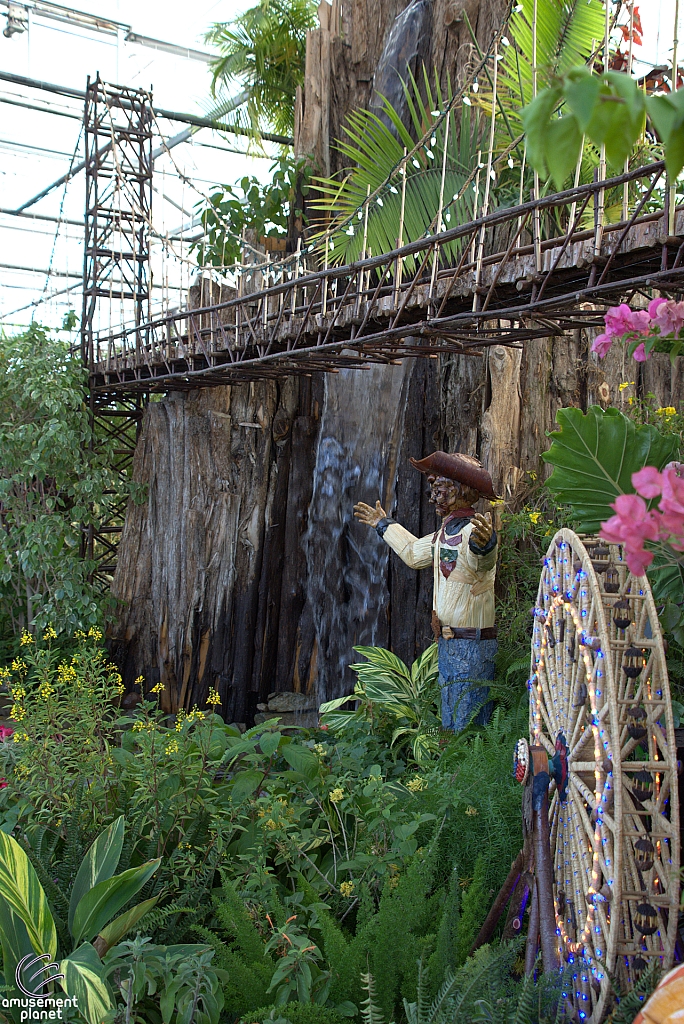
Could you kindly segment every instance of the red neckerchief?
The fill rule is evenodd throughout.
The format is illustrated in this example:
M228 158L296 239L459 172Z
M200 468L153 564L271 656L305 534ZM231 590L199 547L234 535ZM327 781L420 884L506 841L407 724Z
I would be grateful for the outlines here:
M453 544L458 544L461 540L461 535L452 536L446 534L446 527L451 521L461 519L470 519L475 514L475 510L470 507L466 507L457 510L451 513L443 520L441 528L434 534L432 543L435 544L439 535L439 544L446 546L449 541ZM440 570L445 579L448 579L456 564L456 560L452 561L446 561L440 558Z

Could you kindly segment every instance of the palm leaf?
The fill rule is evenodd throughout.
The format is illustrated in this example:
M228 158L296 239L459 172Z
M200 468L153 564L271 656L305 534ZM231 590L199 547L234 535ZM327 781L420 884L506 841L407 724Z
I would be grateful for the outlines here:
M353 166L340 181L338 177L314 179L320 197L311 205L325 214L326 230L331 232L332 247L328 261L333 265L354 262L363 252L365 217L362 207L368 195L381 190L368 209L366 255L392 251L397 245L400 233L402 177L397 169L407 149L410 153L438 117L432 112L442 110L451 97L450 87L445 97L438 88L432 89L426 73L421 90L413 77L404 83L410 121L408 128L388 100L382 99L381 111L357 110L350 114L344 127L345 139L337 141L336 148ZM404 221L401 235L404 244L470 219L472 212L471 194L463 189L475 160L477 126L472 124L470 110L464 106L460 114L452 113L448 141L445 121L434 129L434 135L408 162L406 169ZM436 223L441 185L441 170L445 144L447 155L444 189L444 212L442 226ZM460 244L455 242L444 251L445 258L458 253ZM409 272L415 265L414 258L404 261Z

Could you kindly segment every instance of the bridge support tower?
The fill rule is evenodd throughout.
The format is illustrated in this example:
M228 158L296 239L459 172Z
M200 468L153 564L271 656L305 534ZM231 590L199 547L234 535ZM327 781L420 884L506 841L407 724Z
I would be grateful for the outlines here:
M152 154L152 98L149 92L105 83L98 77L88 81L84 113L86 194L81 355L91 383L95 365L116 360L116 335L122 330L141 327L150 317L151 276L150 263L150 239L153 161ZM89 386L89 406L95 446L107 446L117 474L127 480L131 471L134 452L147 395L125 396L96 392ZM95 562L94 576L107 585L113 573L127 505L124 501L113 506L106 520L89 525L83 539L82 554ZM144 348L143 331L136 333L136 348Z

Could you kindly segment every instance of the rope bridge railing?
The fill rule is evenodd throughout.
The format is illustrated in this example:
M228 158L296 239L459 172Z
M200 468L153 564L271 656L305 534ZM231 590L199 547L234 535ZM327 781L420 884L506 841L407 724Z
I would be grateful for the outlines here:
M250 283L241 278L234 295L225 301L167 315L138 326L94 338L88 358L92 386L100 390L163 390L354 366L441 351L479 352L490 344L519 345L528 338L556 334L580 325L599 325L601 304L654 286L666 290L684 286L684 211L671 211L662 161L610 178L538 198L514 207L498 208L486 216L349 265L310 270L299 260L279 272L277 262L256 267ZM620 208L625 184L636 191L631 217L616 224L605 224L597 214L614 188L619 191ZM560 223L568 224L563 234L556 232Z

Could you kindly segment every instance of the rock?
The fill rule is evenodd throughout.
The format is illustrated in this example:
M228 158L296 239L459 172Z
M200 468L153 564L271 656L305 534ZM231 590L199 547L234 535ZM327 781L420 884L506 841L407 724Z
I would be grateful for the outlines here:
M298 712L310 710L317 711L318 705L316 696L292 692L275 693L269 698L267 708L268 712ZM259 704L259 710L265 710L267 709Z

